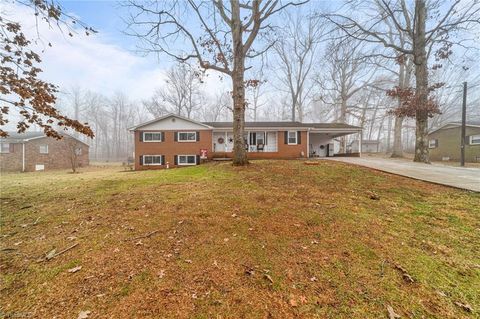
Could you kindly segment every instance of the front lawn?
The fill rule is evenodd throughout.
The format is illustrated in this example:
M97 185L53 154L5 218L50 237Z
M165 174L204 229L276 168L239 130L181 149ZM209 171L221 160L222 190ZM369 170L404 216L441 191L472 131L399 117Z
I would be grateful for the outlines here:
M1 276L0 317L77 318L81 311L89 312L88 318L388 318L388 308L404 318L474 318L480 315L480 195L334 162L323 161L317 166L304 165L303 161L255 161L247 167L237 168L225 163L159 171L125 172L119 167L91 167L75 175L63 171L2 175L1 180Z

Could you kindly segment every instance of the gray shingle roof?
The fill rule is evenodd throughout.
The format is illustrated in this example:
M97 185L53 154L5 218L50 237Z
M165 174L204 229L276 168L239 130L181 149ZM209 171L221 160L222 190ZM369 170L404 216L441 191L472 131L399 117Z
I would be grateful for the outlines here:
M0 141L3 142L17 143L34 138L44 137L46 135L42 132L26 132L22 133L14 132L7 132L9 137L1 138Z
M30 140L30 139L46 137L46 135L42 132L26 132L22 133L14 132L6 132L8 133L8 137L4 138L0 138L0 142L7 143L21 143ZM88 146L88 144L83 141L77 138L66 133L60 133L61 135L68 136Z
M259 127L266 128L270 127L275 128L287 128L292 127L299 128L311 128L326 129L330 128L345 129L360 129L360 127L350 125L342 123L308 123L294 122L281 121L277 122L245 122L245 127L250 128L257 128ZM211 126L215 128L232 128L232 122L204 122L202 123Z

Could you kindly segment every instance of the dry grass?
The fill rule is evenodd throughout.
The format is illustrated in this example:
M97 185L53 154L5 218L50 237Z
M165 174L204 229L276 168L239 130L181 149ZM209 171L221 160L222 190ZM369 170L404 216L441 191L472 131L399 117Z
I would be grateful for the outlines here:
M81 310L91 311L90 318L387 318L387 304L403 317L418 318L474 318L480 310L480 195L381 173L340 163L324 162L317 166L308 166L299 161L258 161L245 168L234 168L228 163L204 165L167 171L123 172L117 167L91 168L75 175L64 172L53 172L4 175L1 180L2 240L1 263L1 308L4 316L24 315L34 318L76 318ZM36 261L53 248L60 250L78 242L77 247L49 261ZM414 278L414 283L407 283L395 265L400 265ZM454 303L469 304L475 312L469 313ZM83 266L80 271L73 273L66 271L76 266ZM150 237L131 240L154 232Z

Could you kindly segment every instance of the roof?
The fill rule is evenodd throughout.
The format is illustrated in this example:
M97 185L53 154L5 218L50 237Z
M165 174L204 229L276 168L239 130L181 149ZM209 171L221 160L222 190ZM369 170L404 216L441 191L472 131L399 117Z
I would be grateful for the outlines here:
M360 129L360 127L350 125L342 123L308 123L280 121L265 121L261 122L245 122L245 127L250 128L305 128L328 129L332 128L335 129ZM232 128L233 124L232 122L202 122L205 124L214 128Z
M14 132L7 132L9 137L1 138L2 143L3 142L18 143L32 139L44 137L45 136L43 132L26 132L22 133Z
M360 127L342 123L306 123L287 121L263 121L259 122L245 122L245 128L286 128L321 130L329 129L338 130L353 130L358 131L362 129ZM171 117L176 117L205 127L211 129L229 129L233 128L233 121L217 122L200 122L174 114L167 114L167 115L145 122L129 128L130 131L134 131L145 126L165 119Z
M428 133L431 134L439 130L453 128L459 127L463 124L460 122L449 122L439 127L433 129ZM467 121L466 124L467 127L479 127L480 129L480 121Z
M182 116L170 113L168 114L154 119L131 127L127 129L130 131L134 131L139 128L140 128L149 124L156 123L154 122L160 121L173 116L190 122L204 126L208 128L213 128L207 125L207 124L196 121Z
M45 132L26 132L22 133L14 132L6 132L8 133L8 137L0 138L0 141L6 143L22 143L27 142L31 140L47 137L44 133ZM68 134L64 133L59 133L62 135L68 136L88 146L88 144Z

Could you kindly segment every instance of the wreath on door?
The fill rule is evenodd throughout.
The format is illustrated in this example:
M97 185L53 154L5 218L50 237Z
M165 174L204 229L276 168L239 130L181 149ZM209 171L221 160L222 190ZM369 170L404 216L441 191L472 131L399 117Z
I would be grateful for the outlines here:
M224 142L224 138L223 137L219 137L217 141L218 141L219 144L223 144Z

